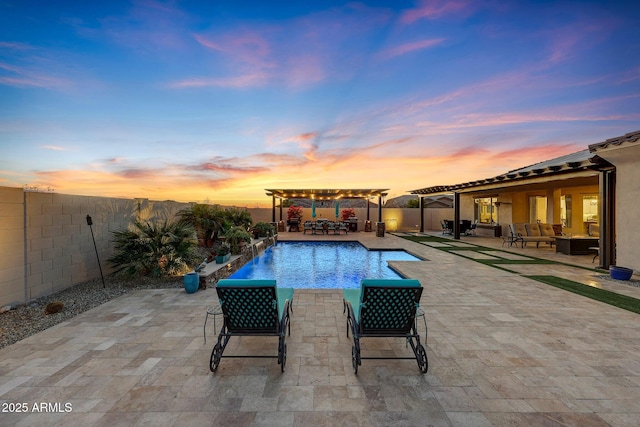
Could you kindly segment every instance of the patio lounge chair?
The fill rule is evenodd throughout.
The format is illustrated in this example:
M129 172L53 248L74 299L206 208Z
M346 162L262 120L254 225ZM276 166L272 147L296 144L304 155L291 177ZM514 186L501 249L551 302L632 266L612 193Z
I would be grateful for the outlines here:
M216 371L222 357L254 357L258 358L275 357L281 366L281 371L284 372L287 348L285 342L286 334L290 334L290 313L294 290L290 288L277 288L275 280L223 279L218 282L216 289L223 314L224 321L216 343L212 351L210 361L210 368L212 372ZM229 341L232 336L278 336L278 356L222 356Z
M453 221L445 220L441 220L442 234L445 235L452 235L453 233Z
M351 328L353 337L352 354L352 365L356 375L362 359L415 359L421 372L426 373L428 369L428 361L426 351L417 332L415 319L423 289L418 280L412 279L395 280L391 279L362 279L360 289L343 289L343 310L347 311L347 337ZM404 337L413 349L414 357L361 357L360 339L367 337Z
M303 225L304 231L303 229L303 234L306 234L307 231L311 231L313 235L313 223L312 225L311 221L305 221Z
M345 234L348 234L348 228L349 228L347 223L343 221L339 222L338 230L338 234L343 231L344 231Z

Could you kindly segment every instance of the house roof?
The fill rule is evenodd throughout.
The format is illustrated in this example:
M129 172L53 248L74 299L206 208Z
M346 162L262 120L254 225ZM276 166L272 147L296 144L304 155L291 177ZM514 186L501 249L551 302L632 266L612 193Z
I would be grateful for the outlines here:
M596 153L601 150L609 148L613 146L623 146L638 143L640 142L640 130L628 133L622 136L617 137L608 139L603 142L598 143L589 145L589 151L592 153Z
M387 195L388 189L264 189L267 191L266 195L285 199L294 198L303 198L319 200L350 199L355 198L382 197Z
M466 190L479 189L482 187L499 187L504 186L508 183L515 184L519 181L526 181L541 177L549 177L564 174L589 171L590 175L595 166L590 160L593 156L589 149L585 149L577 152L509 171L499 176L459 184L435 186L418 189L409 192L417 195L427 194L461 192L465 192Z

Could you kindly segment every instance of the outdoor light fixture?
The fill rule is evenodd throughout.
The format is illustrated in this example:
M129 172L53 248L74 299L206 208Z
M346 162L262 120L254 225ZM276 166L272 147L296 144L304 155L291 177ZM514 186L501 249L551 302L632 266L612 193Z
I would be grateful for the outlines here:
M97 248L93 231L92 226L93 224L92 219L90 215L86 216L87 225L90 227L92 238L97 259L101 277L103 285L103 288L107 288L106 287L103 274L101 267L100 261Z

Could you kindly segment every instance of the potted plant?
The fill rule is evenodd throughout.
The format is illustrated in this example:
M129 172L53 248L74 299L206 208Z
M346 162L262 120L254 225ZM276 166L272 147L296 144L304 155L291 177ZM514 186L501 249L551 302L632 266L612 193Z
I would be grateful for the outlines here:
M343 221L348 221L350 218L355 216L355 210L352 208L347 208L342 210L341 215Z
M216 256L216 263L218 264L222 264L226 262L230 259L231 256L230 245L226 243L223 243L217 251Z
M288 208L287 213L287 218L288 220L297 219L299 220L302 216L303 215L303 211L302 207L298 206L293 206L293 205Z
M241 250L241 247L245 244L251 243L251 236L246 230L241 227L232 227L226 234L226 242L229 246L232 254L240 254Z
M252 231L255 239L262 237L268 237L274 234L274 229L272 225L268 223L264 222L258 222L253 226Z
M613 279L627 281L625 280L630 280L633 274L633 270L629 268L618 266L613 265L609 267L610 273L610 277Z

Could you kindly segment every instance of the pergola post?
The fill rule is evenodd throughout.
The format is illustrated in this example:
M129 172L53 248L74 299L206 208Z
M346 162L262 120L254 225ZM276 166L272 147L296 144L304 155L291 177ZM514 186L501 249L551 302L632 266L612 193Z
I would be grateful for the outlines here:
M369 197L366 198L367 202L367 218L366 218L368 222L370 219L370 202Z
M378 200L378 222L382 222L382 195L379 195Z
M272 222L276 222L275 208L276 204L276 198L274 194L272 197Z
M419 230L422 234L424 231L424 197L420 196L422 197L419 197L420 220L420 226Z
M279 213L279 221L282 221L283 219L283 200L285 199L280 198Z

